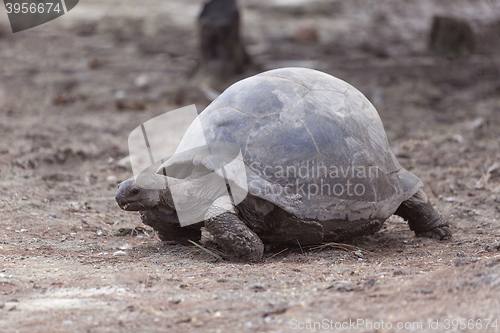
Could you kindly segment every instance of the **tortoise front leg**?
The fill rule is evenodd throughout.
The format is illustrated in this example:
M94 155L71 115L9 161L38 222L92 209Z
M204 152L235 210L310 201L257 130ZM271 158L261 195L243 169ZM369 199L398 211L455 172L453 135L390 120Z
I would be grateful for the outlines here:
M236 210L228 196L217 198L208 210L205 221L205 226L209 232L213 235L214 239L218 245L222 247L230 257L236 261L240 261L257 262L261 260L263 253L264 247L263 243L256 233L250 229L238 218Z
M422 237L435 238L441 240L450 239L452 234L447 220L442 217L432 206L426 194L425 194L421 188L415 195L401 204L394 214L399 216L408 221L410 229L415 232L415 236Z
M190 240L197 240L201 238L201 223L184 227L180 226L176 212L170 209L159 206L145 211L140 211L141 217L143 223L152 227L158 234L159 238L163 241L177 241L182 243L186 243Z

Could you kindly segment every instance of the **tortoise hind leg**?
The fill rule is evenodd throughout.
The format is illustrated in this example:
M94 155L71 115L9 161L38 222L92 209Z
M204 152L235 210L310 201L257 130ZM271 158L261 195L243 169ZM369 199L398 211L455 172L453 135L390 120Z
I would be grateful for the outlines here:
M257 262L261 260L264 249L263 243L259 236L244 224L238 217L236 210L228 196L217 198L208 210L205 221L205 228L213 235L215 242L225 250L231 260L238 261Z
M415 236L422 237L434 238L442 240L449 239L452 234L447 220L442 217L432 206L426 194L425 194L421 188L415 195L401 204L394 214L399 216L408 221L410 229L415 232Z

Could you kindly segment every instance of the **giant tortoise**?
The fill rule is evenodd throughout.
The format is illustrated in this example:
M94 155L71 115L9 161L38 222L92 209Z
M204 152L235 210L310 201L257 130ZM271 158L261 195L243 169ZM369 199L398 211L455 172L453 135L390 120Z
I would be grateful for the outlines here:
M422 189L423 183L400 165L391 151L381 120L375 108L362 93L346 82L319 71L302 68L283 68L265 72L237 82L227 89L202 112L184 136L181 145L191 149L179 150L154 173L144 173L120 183L116 201L121 208L128 211L140 211L143 222L157 230L162 240L175 240L199 237L201 227L205 226L216 242L233 260L258 262L262 257L265 244L314 244L347 240L353 237L376 232L393 213L408 221L410 229L418 236L446 239L452 236L447 221L435 211ZM237 172L219 172L229 160L238 160L243 169L243 178L235 179ZM183 207L176 205L172 187L177 187L176 193L184 192ZM180 215L194 217L188 226L181 227L179 220ZM217 175L221 181L206 181L206 175ZM192 142L201 140L205 146Z

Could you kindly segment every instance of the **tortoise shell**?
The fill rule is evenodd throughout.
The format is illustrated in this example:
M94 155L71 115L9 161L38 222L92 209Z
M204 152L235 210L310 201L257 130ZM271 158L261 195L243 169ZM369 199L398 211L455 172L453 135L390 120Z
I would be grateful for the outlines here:
M227 156L237 159L243 167L243 178L237 179L239 172L217 173L231 181L231 189L236 188L235 184L242 188L243 197L248 193L273 204L301 219L319 221L383 221L395 212L399 205L417 192L422 186L422 182L414 175L401 167L390 149L382 122L375 108L363 94L348 83L320 71L302 68L284 68L265 72L240 81L229 87L200 114L187 131L175 155L162 165L158 171L179 178L191 179L200 176L200 167L212 173L221 167L221 160L227 161Z

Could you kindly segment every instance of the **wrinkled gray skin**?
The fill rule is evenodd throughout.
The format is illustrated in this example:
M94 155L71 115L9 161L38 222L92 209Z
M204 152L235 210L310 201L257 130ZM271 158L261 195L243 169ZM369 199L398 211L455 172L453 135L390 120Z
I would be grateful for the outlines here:
M375 109L361 93L343 81L317 71L298 68L287 68L266 72L239 82L229 88L198 116L207 145L213 147L219 142L231 142L241 150L249 184L249 194L235 206L227 194L214 184L207 184L201 188L194 175L202 169L212 171L218 156L192 152L175 155L161 166L157 174L143 174L120 183L116 199L121 208L128 211L140 211L143 222L157 230L162 240L183 240L199 238L200 228L204 225L231 260L255 262L261 260L265 244L316 244L324 242L336 242L375 232L381 228L385 220L393 214L403 217L417 236L444 239L452 237L449 225L434 209L422 189L422 183L418 178L401 167L390 150L381 121ZM301 167L305 160L317 165L348 167L352 166L361 167L376 166L380 172L374 177L348 178L368 189L363 196L335 195L285 195L286 191L263 191L270 187L297 191L300 185L309 186L323 181L333 186L340 180L325 174L313 177L283 177L263 172L264 165L275 171L278 166ZM189 189L199 188L199 193L214 197L204 215L204 221L181 228L168 185L176 184L181 179ZM199 129L189 128L183 140L189 148L189 140L199 134Z

